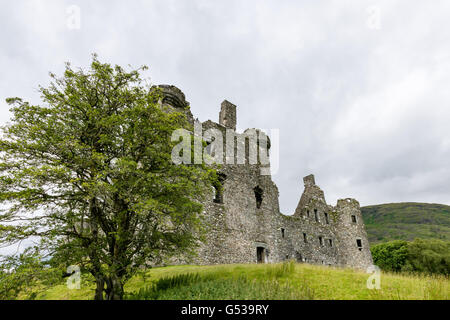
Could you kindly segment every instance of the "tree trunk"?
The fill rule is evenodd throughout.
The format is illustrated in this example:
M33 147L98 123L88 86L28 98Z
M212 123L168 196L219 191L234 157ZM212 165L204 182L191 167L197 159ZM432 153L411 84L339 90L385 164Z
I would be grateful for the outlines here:
M112 275L106 279L106 285L107 283L106 292L106 300L122 300L124 294L123 285L119 278L116 276Z
M104 285L104 281L103 277L99 276L100 277L96 277L96 286L95 295L94 299L97 300L103 300Z

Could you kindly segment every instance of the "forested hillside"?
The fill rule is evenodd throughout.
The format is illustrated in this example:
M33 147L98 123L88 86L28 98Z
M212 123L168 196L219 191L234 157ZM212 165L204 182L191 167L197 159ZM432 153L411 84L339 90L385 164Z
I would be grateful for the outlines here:
M370 243L372 244L394 240L413 240L417 238L428 239L433 239L450 240L450 206L438 204L414 203L393 203L391 204L386 204L362 207L361 208Z

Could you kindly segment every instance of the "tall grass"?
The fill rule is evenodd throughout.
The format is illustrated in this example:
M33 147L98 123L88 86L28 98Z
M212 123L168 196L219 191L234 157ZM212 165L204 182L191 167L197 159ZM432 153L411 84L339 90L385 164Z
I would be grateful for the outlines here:
M265 269L265 273L267 277L272 278L276 278L285 277L290 275L294 273L296 263L292 260L288 261L287 261L280 264L270 264L264 265Z
M301 286L292 287L289 283L280 283L277 279L291 275L295 270L295 262L285 262L287 263L272 265L265 265L264 275L263 279L254 278L241 274L237 276L226 277L224 273L219 271L204 274L194 273L183 274L160 278L158 281L126 296L127 299L136 300L159 300L157 299L170 300L202 299L211 300L231 300L238 299L247 300L251 299L262 300L266 299L295 300L300 300L313 299L314 295L313 290L305 283Z
M382 299L386 300L395 299L423 299L450 300L450 282L447 276L432 276L415 274L381 273L381 290L371 290L366 287L369 274L355 270L286 262L282 264L248 264L197 266L188 265L153 268L146 272L146 277L136 276L129 280L125 286L126 298L131 299L231 299L282 299L310 299L363 300ZM38 294L37 299L93 299L95 287L93 282L82 281L81 290L70 290L64 285L57 285Z

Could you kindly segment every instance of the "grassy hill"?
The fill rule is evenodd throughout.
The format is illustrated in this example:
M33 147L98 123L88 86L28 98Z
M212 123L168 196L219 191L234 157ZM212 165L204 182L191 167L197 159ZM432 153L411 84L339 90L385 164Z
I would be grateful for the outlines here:
M393 240L414 240L415 238L432 239L438 239L450 241L450 206L438 204L414 203L394 203L392 204L386 204L362 207L362 213L369 239L371 244Z
M369 274L348 269L342 269L289 262L281 264L255 264L200 266L177 266L154 268L145 273L145 276L135 276L124 286L128 299L163 299L167 300L204 299L216 300L225 299L296 299L362 299L450 299L450 282L448 278L436 276L414 276L384 273L381 274L380 290L366 288ZM56 285L46 290L39 290L35 298L40 299L93 299L94 284L91 278L83 276L80 290L68 290L65 284Z

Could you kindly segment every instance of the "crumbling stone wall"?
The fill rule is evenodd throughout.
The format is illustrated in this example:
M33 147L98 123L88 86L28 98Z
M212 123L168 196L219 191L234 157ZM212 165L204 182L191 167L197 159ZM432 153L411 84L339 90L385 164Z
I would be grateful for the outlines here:
M223 163L219 169L222 179L223 190L219 198L213 189L204 204L204 212L205 224L208 229L205 242L201 244L193 261L188 261L181 257L175 263L219 264L234 263L279 262L290 258L300 262L365 269L373 263L359 205L355 199L338 200L336 207L326 204L324 193L316 183L313 175L306 176L303 180L305 188L294 214L289 216L280 213L277 187L269 175L261 175L261 168L268 165L259 163L249 164L248 139L244 139L249 129L241 133L236 132L236 106L225 100L221 106L218 123L209 120L201 124L203 132L213 128L221 132L224 140ZM159 86L168 96L162 102L187 113L189 121L193 119L183 93L173 86ZM237 160L238 140L245 144L245 161L240 165ZM231 165L226 152L226 145L234 147L234 153ZM266 147L257 151L268 153L270 149L270 140Z

